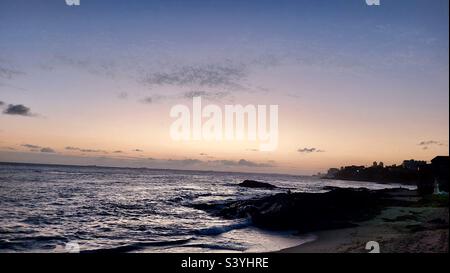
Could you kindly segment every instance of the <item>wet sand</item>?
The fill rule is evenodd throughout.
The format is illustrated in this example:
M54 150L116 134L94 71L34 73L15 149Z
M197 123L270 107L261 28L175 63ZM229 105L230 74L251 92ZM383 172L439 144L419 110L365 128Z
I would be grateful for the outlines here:
M448 253L449 229L448 225L449 221L449 212L448 207L437 206L434 204L422 204L417 200L412 200L412 197L395 197L401 199L408 198L413 202L411 206L387 207L380 214L368 221L357 223L357 227L314 232L317 236L317 240L298 246L282 250L281 252L290 253L366 253L370 251L365 249L367 241L376 241L379 245L381 253Z

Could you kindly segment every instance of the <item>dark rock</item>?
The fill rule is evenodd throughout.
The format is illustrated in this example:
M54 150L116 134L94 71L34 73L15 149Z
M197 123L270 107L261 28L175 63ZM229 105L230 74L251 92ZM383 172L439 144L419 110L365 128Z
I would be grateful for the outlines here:
M383 221L387 222L391 222L408 221L416 221L418 220L417 216L413 215L400 215L393 219L387 218L382 218Z
M239 186L243 187L256 188L263 188L272 189L277 188L277 187L268 183L260 182L252 180L246 180L239 184Z
M307 232L318 230L341 228L355 226L354 222L362 221L370 219L380 212L382 208L390 204L391 200L387 195L390 191L382 190L378 191L365 189L334 189L325 193L294 193L288 194L282 193L264 197L263 198L229 202L213 205L209 205L207 211L215 215L230 219L249 217L255 226L275 230L284 230L295 229L301 232ZM208 206L196 206L200 209L204 209Z
M446 219L439 218L435 218L437 219L433 219L427 222L433 224L437 224L444 225L448 223L444 220Z

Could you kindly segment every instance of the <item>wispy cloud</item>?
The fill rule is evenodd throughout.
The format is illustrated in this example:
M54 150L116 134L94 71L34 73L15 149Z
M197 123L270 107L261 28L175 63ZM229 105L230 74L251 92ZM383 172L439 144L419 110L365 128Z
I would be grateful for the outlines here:
M171 95L161 95L157 94L149 96L143 97L145 98L140 99L140 102L146 104L151 104L169 100L190 99L194 98L195 97L201 97L202 99L211 100L219 100L224 98L230 95L230 91L222 91L218 92L214 91L188 91L184 92Z
M86 153L107 153L107 151L96 149L88 149L76 147L68 146L64 148L67 150L74 151L78 151Z
M233 160L203 160L191 158L185 159L170 159L165 162L175 166L183 166L181 167L188 166L201 166L205 167L209 166L220 167L238 167L259 168L268 168L275 167L274 162L261 163L257 162L250 161L245 159L241 159L237 161ZM160 161L162 160L157 160Z
M16 76L22 75L25 74L24 72L8 67L4 64L0 64L0 79L8 79L6 80L12 79Z
M61 56L54 56L53 63L49 63L45 64L46 68L52 70L55 66L60 65L76 69L83 70L87 71L88 73L97 75L104 76L111 78L115 78L117 74L117 69L116 62L112 60L99 60L93 61L93 59L85 58L84 59L80 58L72 58L74 57L59 55Z
M155 100L155 99L149 96L146 97L142 99L141 100L142 103L148 104L152 104Z
M21 146L26 148L33 149L39 149L43 147L37 145L31 144L22 144Z
M203 152L198 154L204 158L211 159L215 158L215 157Z
M127 99L128 97L128 93L126 92L121 92L116 96L120 99Z
M247 74L246 66L241 64L230 62L226 62L218 64L203 64L191 65L177 66L165 71L160 71L146 74L141 81L145 84L151 87L156 86L186 86L209 87L223 87L235 89L240 89L242 80L246 78Z
M45 153L55 153L57 152L53 149L48 147L43 147L45 148L41 148L40 151L40 152Z
M319 153L324 152L326 151L316 148L310 148L304 147L306 148L301 148L297 150L298 152L303 153Z
M423 141L418 144L420 146L432 145L436 145L440 146L444 145L444 144L438 141L432 140L428 140L430 141Z
M31 144L23 144L20 146L30 149L30 151L34 152L51 153L55 153L57 152L53 149L49 147L43 147L39 145Z
M418 143L418 146L421 146L423 150L426 150L433 146L444 146L445 144L439 141L433 140L429 140L425 141L422 141Z
M179 160L169 159L168 162L171 163L175 163L175 164L184 166L189 165L199 164L203 162L203 161L197 159L193 159L189 158L187 159L183 159Z
M276 166L272 163L260 163L247 160L243 159L238 160L240 161L226 160L219 160L209 161L213 163L217 163L224 166L233 166L238 167L236 166L245 167L257 167L255 168L264 167L272 167Z
M238 165L240 166L251 167L274 167L274 165L273 164L265 163L258 163L251 161L243 159L242 159L238 161Z
M150 104L160 102L171 98L171 97L163 95L155 94L156 95L147 96L141 99L140 102L146 104Z
M146 104L150 104L154 102L154 99L152 97L148 96L146 97L142 99L141 98L141 102Z
M229 95L231 93L229 92L225 92L223 91L219 92L197 91L187 91L189 92L184 92L182 95L182 97L187 99L191 99L195 97L201 97L205 99L214 100L221 99Z

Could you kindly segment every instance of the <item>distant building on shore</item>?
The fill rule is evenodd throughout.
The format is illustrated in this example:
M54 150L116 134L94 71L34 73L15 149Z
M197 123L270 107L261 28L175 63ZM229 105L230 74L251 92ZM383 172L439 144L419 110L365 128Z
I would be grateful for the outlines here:
M425 161L419 161L412 159L408 160L404 160L402 164L402 167L409 170L415 170L415 171L419 170L420 167L425 165L428 163Z
M329 169L324 178L345 180L366 181L385 183L400 183L417 185L418 191L422 194L438 193L443 191L448 192L449 176L449 166L450 160L449 156L438 156L431 160L431 165L424 161L411 159L402 161L404 162L400 165L383 166L385 165L381 162L374 161L372 165L368 167L355 165L342 167L340 169L334 168Z
M330 178L330 179L334 178L339 171L339 169L337 168L331 168L327 171L327 175L326 173L325 178Z

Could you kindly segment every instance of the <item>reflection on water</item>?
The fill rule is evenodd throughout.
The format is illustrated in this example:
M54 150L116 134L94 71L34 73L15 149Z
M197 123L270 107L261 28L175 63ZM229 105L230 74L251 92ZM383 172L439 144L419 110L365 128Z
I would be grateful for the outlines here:
M187 206L193 203L215 202L248 198L278 192L267 190L236 187L236 184L246 179L251 179L268 182L292 191L321 192L324 186L383 188L393 186L359 182L324 180L308 177L277 175L179 171L117 168L34 165L16 165L0 164L0 252L26 252L33 251L46 252L61 251L68 242L76 242L82 251L107 250L129 252L180 252L193 251L197 252L248 251L254 252L275 250L299 244L311 238L295 236L290 233L271 233L250 227L248 220L227 220L211 216L204 212Z

